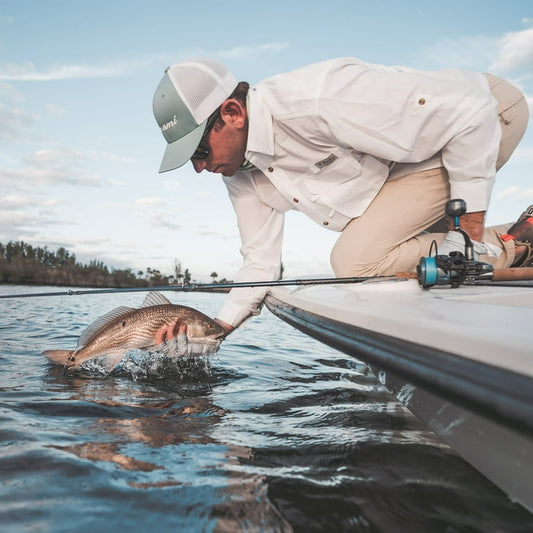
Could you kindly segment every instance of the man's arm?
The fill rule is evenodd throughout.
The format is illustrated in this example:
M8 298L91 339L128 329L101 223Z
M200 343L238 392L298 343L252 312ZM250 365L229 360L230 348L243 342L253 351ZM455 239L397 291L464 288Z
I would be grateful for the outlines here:
M483 238L485 211L478 211L474 212L466 213L461 216L461 226L468 234L473 241L481 242ZM451 226L449 230L453 230L453 226Z
M224 179L236 214L242 244L241 251L243 258L243 265L237 274L235 281L242 281L275 280L279 279L281 263L281 249L284 221L284 213L266 204L258 194L252 177L245 172ZM228 333L248 318L259 313L268 289L267 287L250 287L248 288L233 288L226 297L224 303L216 316L216 320Z
M226 334L226 336L230 334L236 328L230 324L221 320L217 318L213 319L225 330Z

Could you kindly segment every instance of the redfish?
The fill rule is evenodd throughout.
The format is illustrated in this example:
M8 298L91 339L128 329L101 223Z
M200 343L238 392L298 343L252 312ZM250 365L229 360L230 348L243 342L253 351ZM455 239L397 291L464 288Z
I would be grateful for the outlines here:
M153 291L148 294L140 308L119 307L100 317L82 333L75 350L48 350L43 353L50 361L71 370L78 370L81 365L90 360L101 357L104 367L110 372L128 350L139 349L147 350L153 348L167 352L170 357L177 357L187 355L199 355L217 352L225 334L224 329L214 320L195 309L185 306L172 304L167 298L160 293ZM161 334L162 328L170 328L168 337L174 337L172 350L168 350Z

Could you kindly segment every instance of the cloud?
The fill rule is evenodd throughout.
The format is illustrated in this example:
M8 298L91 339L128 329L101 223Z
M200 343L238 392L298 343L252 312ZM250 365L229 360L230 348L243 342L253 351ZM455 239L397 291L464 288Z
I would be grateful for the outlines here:
M107 152L93 151L88 151L87 156L92 160L97 160L99 161L104 160L121 165L133 165L138 161L135 159L130 157L126 157L112 153Z
M516 193L521 189L517 186L510 186L505 189L497 195L497 198L500 199L516 195Z
M481 35L442 40L423 50L422 55L437 67L447 67L451 66L467 69L492 72L496 74L509 74L518 75L523 73L527 78L533 70L533 27L518 31L506 33L502 36L491 36Z
M498 40L494 38L485 36L470 36L466 37L442 40L422 50L422 54L431 64L428 68L453 66L459 68L477 70L481 70L486 67L497 54Z
M240 237L236 231L229 234L220 232L216 227L203 225L199 225L196 229L196 234L201 236L205 236L220 237L224 239L231 239Z
M134 72L152 65L165 65L176 60L173 55L171 60L169 54L145 54L138 56L118 59L107 63L99 64L74 64L54 65L46 67L36 65L34 62L28 61L21 63L6 62L0 65L0 80L9 81L33 81L44 82L61 80L117 77L128 75ZM261 54L277 54L288 46L285 42L272 42L253 46L241 46L219 51L213 54L223 58L240 59ZM206 53L197 51L189 55L202 55Z
M181 188L182 187L182 183L175 179L173 180L163 180L162 182L162 186L165 190L170 191L176 191L176 190Z
M19 65L8 62L0 67L0 80L19 81L46 81L61 80L77 78L89 78L112 77L120 74L111 65L105 66L68 65L53 67L47 70L38 70L33 62L27 62Z
M18 104L26 101L21 92L14 87L10 84L2 82L0 82L0 94L3 98L7 98L11 102L13 102Z
M159 210L167 205L167 202L161 198L155 197L150 198L144 198L136 200L135 205L138 208L145 211Z
M105 160L120 164L133 164L134 160L110 153L90 151L84 153L72 149L61 147L56 147L49 149L42 149L24 157L20 160L16 168L0 168L0 185L6 185L14 189L23 189L46 185L52 186L65 184L70 185L80 185L94 187L99 187L107 183L99 174L92 172L89 168L93 161L98 162Z
M103 181L100 176L83 170L87 163L88 157L80 152L64 148L57 148L46 150L39 150L32 154L23 158L21 167L14 169L4 168L0 170L0 184L19 189L32 188L36 186L66 184L92 186L101 186Z
M31 207L36 204L36 200L30 196L17 194L10 195L0 196L0 211L13 210L18 209L24 207Z
M225 50L220 51L216 54L223 58L240 59L251 56L265 53L276 54L287 47L287 43L279 42L272 42L254 46L240 46Z
M10 189L6 195L0 188L0 242L6 242L10 240L24 240L33 242L35 236L53 226L62 226L71 227L77 223L66 219L60 217L57 206L66 202L44 195L40 196L40 191L32 189L28 194L14 193Z
M164 199L156 197L152 197L150 198L142 198L135 201L134 208L139 215L143 218L152 226L165 229L173 230L177 230L181 229L181 225L175 223L169 220L176 212L176 208L172 206Z
M533 147L518 147L514 153L513 156L513 160L519 160L529 162L533 164ZM533 105L529 108L533 111Z
M50 103L45 105L46 112L50 115L53 116L60 116L64 114L65 110L61 107L59 105L52 103Z
M182 229L182 226L171 221L167 218L164 213L152 213L146 217L147 221L153 226L157 228L171 230L178 230Z
M0 140L10 141L19 140L27 140L34 137L32 127L38 119L38 116L30 113L21 108L17 107L7 106L0 102L0 124L2 125L0 129Z
M45 211L38 211L30 209L22 210L0 210L0 241L15 240L22 239L21 234L30 232L34 234L43 230L43 227L59 224L64 224L66 221L59 221L51 210ZM73 224L70 220L69 225L72 226Z
M531 72L533 69L533 28L529 28L525 30L505 34L497 43L498 47L496 58L489 67L490 70L499 73L505 73L517 71L522 71Z
M98 65L74 64L60 65L56 65L48 67L37 67L33 62L29 61L20 64L10 63L5 63L0 65L0 80L13 81L50 81L85 78L93 78L116 77L126 75L153 64L162 64L164 56L160 54L146 54L141 56L119 59L115 61Z

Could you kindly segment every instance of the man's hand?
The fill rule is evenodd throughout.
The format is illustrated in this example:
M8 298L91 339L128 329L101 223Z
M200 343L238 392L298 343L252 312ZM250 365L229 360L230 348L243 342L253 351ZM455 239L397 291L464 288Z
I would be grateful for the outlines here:
M226 331L226 336L232 332L232 331L236 328L231 325L219 319L215 318L214 320Z
M476 212L466 213L461 216L460 220L461 228L466 231L472 240L475 241L482 242L483 238L485 211ZM449 228L453 231L453 226Z
M166 341L169 341L179 334L185 334L187 330L187 326L186 323L180 320L176 320L164 325L155 333L155 344L156 346Z

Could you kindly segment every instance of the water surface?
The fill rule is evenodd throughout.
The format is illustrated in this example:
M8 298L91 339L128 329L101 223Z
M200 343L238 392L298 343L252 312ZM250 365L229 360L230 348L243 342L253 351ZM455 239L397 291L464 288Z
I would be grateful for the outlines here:
M533 532L533 516L512 501L459 457L391 396L362 363L310 339L265 311L228 337L216 355L163 365L156 372L137 354L132 354L109 377L93 373L70 375L45 361L43 349L74 348L81 331L98 316L120 305L139 306L145 295L138 293L112 294L0 300L0 530L8 532L115 532L120 530L170 532L298 531L373 532ZM173 303L184 303L213 316L225 297L218 294L166 293ZM55 290L0 285L2 294Z

